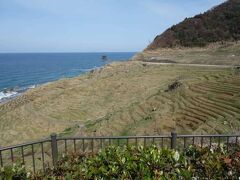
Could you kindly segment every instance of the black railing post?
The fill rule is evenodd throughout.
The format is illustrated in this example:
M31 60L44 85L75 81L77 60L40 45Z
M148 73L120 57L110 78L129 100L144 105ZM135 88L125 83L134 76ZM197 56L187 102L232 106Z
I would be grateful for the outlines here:
M175 132L171 132L171 149L176 149L177 145L177 133Z
M52 156L53 166L56 167L58 159L58 153L57 140L57 136L54 132L52 135L51 133L51 144Z

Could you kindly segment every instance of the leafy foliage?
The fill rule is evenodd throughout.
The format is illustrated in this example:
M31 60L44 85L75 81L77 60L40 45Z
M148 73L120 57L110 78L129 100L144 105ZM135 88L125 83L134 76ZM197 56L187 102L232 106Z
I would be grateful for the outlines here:
M21 166L15 166L11 168L10 167L2 169L0 174L3 179L12 179L16 178L21 179L163 179L161 180L170 179L197 179L201 178L210 179L237 179L240 175L240 155L239 148L231 152L226 152L223 147L217 149L213 149L194 147L189 147L185 152L180 152L164 148L165 149L159 149L155 146L145 148L141 147L110 147L94 155L92 154L75 154L63 157L59 162L57 167L53 169L47 169L45 173L39 172L33 175L31 172L27 172L25 168Z
M156 37L153 43L150 44L147 49L155 49L161 47L186 46L186 47L203 46L213 42L221 42L229 40L231 41L240 40L240 0L228 0L228 1L210 10L203 14L199 14L192 18L187 18L182 22L178 24L173 26L163 33L163 34Z

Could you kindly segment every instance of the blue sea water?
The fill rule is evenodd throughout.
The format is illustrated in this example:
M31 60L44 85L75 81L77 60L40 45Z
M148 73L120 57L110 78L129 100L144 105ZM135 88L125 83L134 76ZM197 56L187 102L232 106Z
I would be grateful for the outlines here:
M91 70L105 65L113 61L125 61L131 58L135 53L133 52L121 52L123 53L115 52L117 53L111 52L113 53L4 53L0 54L0 100L15 96L29 88L33 88L38 85L48 82L57 80L66 77L73 77L81 74ZM107 56L107 60L103 60L102 58L103 54Z

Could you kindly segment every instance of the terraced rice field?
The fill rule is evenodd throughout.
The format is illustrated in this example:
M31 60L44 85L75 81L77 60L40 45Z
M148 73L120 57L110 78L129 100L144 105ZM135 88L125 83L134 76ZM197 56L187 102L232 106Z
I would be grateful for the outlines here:
M106 119L96 124L92 127L95 133L104 134L116 134L117 131L120 135L151 134L166 134L173 130L183 134L211 134L234 133L239 132L240 122L240 76L235 76L225 73L218 73L216 74L206 75L200 76L195 79L180 79L179 82L182 82L182 86L172 91L165 91L161 89L156 93L152 95L142 102L136 102L125 108L122 111L116 112Z
M40 139L47 137L52 133L55 132L64 136L99 136L122 135L145 135L168 134L175 129L178 133L191 134L193 133L198 134L231 133L239 132L240 122L240 75L233 75L231 68L202 67L196 67L171 65L165 66L144 64L141 62L126 62L120 63L112 64L88 74L70 79L65 79L38 87L27 92L21 96L7 103L0 105L0 145L2 146ZM180 85L172 89L168 87L178 81Z

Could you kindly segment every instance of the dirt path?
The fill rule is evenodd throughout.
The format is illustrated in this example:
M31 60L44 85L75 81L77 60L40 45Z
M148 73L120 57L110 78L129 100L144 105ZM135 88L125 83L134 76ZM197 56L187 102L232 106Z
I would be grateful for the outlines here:
M160 63L156 62L142 62L143 64L156 65L170 65L181 66L185 66L192 67L190 66L195 67L204 67L219 68L230 68L233 66L229 65L215 65L199 64L190 64L174 63L164 63L158 62Z

